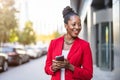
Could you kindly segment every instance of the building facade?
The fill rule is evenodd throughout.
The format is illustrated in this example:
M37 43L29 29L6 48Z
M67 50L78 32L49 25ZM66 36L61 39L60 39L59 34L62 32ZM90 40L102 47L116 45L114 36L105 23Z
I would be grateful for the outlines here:
M120 77L119 75L120 73L120 39L120 0L70 0L71 2L71 7L78 13L81 18L82 30L80 34L80 37L90 42L93 55L93 61L96 66L102 70L107 71L108 71L112 72L114 77L113 78L112 80L117 80L116 76L117 77Z

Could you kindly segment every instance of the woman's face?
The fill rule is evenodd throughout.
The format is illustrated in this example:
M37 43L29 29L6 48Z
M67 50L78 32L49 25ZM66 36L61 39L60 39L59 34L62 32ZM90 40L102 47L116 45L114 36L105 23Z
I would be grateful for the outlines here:
M79 16L75 15L74 15L70 17L70 20L68 20L68 24L65 24L65 25L67 31L67 35L68 34L72 37L74 38L78 36L80 31L81 31L81 22Z

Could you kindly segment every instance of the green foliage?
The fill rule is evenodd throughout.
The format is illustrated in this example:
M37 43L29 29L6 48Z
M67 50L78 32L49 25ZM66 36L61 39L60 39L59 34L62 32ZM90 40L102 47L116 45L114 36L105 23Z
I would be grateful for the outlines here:
M19 36L19 41L20 43L25 45L33 43L37 42L36 41L36 35L32 27L33 25L31 21L27 21L25 25L25 27L23 31L23 33L22 31L20 35Z
M19 41L18 40L19 32L17 28L15 29L11 29L10 34L9 38L10 36L9 41L9 42L13 42L11 43Z
M62 35L57 31L56 31L54 32L53 33L54 38L57 38Z
M15 17L15 13L17 12L15 8L13 7L14 5L14 0L0 0L0 35L1 39L0 37L0 42L7 42L11 41L10 37L11 39L10 35L11 37L11 30L15 30L13 29L17 28L17 21Z

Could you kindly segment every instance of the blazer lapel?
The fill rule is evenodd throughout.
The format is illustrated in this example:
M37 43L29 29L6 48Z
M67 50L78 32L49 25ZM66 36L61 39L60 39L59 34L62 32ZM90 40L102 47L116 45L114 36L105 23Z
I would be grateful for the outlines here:
M64 37L62 36L59 40L57 44L56 43L57 47L57 55L61 55L62 53L63 46L64 42L63 44L64 40Z
M71 48L67 57L68 60L70 60L70 58L74 55L76 50L78 49L79 43L79 38L77 37L74 42Z

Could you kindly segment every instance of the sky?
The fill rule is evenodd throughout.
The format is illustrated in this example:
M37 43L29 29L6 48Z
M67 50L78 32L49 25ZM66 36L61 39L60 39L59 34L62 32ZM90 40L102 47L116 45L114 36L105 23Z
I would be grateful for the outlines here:
M24 26L24 22L27 20L31 20L33 23L33 27L35 31L39 34L51 34L52 32L57 30L58 29L60 33L61 33L65 32L63 20L62 14L62 10L67 6L70 6L70 0L16 0L16 6L20 11L21 12L18 16L20 19L20 24L21 30Z

